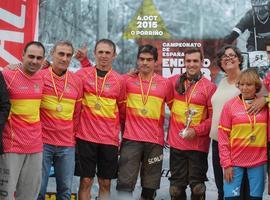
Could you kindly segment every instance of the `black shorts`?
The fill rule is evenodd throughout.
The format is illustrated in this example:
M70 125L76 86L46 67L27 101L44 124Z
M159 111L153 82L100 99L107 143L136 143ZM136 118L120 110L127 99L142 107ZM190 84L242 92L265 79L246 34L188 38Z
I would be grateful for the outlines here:
M96 168L97 170L97 176L104 179L113 179L117 177L118 161L118 147L113 145L99 144L79 139L77 139L76 152L76 157L75 174L76 176L93 178L94 177L96 173Z
M171 186L175 186L184 187L188 185L190 185L198 183L203 183L208 180L206 175L208 168L208 162L207 158L208 154L204 152L188 150L186 151L176 149L171 147L170 150L170 167L171 177L169 178Z
M130 192L133 191L137 181L138 173L140 169L141 181L141 186L147 188L154 189L158 189L160 186L161 173L162 169L163 152L163 148L161 145L145 142L139 142L128 140L124 140L122 143L120 152L119 169L117 183L117 190Z

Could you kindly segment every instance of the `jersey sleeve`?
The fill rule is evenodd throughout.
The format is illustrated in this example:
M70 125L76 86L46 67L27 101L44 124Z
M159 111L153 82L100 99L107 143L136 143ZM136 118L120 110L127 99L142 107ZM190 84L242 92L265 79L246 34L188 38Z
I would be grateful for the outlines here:
M209 135L210 130L211 126L212 116L213 113L211 101L212 96L216 90L216 86L213 84L212 84L208 87L207 87L205 92L208 93L207 98L207 103L206 107L207 111L207 118L203 120L200 124L194 127L195 132L197 136L202 136Z
M229 102L224 105L221 115L218 130L218 142L219 150L220 162L222 167L225 168L232 166L231 157L230 146L230 142L229 137L230 139L230 134L232 127L232 120L231 107L230 102Z

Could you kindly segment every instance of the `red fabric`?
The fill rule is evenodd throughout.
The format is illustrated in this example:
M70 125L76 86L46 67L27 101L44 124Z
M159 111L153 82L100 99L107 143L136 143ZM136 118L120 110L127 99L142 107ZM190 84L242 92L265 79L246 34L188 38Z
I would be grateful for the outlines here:
M20 0L13 0L11 1L0 1L0 8L3 9L1 13L0 23L1 31L7 31L6 36L0 36L3 43L4 47L0 46L0 66L4 67L8 64L13 63L20 63L22 55L25 44L33 40L37 40L38 33L37 26L38 20L38 16L39 0L26 0L28 1Z
M80 122L76 136L81 139L92 142L102 144L108 144L118 146L119 142L119 133L120 129L119 116L119 105L124 99L125 95L125 91L123 87L123 78L116 71L112 70L108 76L104 85L104 89L102 94L101 94L100 98L106 102L102 105L102 110L95 110L95 104L97 100L95 83L96 69L95 67L87 67L78 71L77 74L81 79L83 83L83 92L82 109L80 118ZM103 78L98 77L98 90L100 93L103 80Z
M63 107L63 111L59 112L57 110L58 102L54 100L58 98L55 92L51 76L51 68L49 68L41 71L43 76L44 84L43 96L41 104L41 119L43 135L43 143L59 146L75 146L75 130L78 126L79 120L79 116L81 108L82 88L82 83L80 79L76 75L71 72L67 71L66 74L60 77L53 73L54 80L59 96L63 93L62 101L60 103ZM68 73L68 75L66 90L63 92L65 83L65 79Z
M165 101L168 105L172 98L172 86L169 80L159 75L155 74L154 75L148 98L146 105L147 110L147 114L143 115L140 111L143 109L143 105L141 97L141 93L140 82L138 76L125 76L126 100L126 110L125 129L123 137L130 140L147 142L154 143L162 145L164 144L164 129L165 105ZM146 95L149 84L149 81L142 81L143 89Z
M195 83L186 91L188 98L193 90L192 96L190 99L190 103L189 108L196 109L197 113L193 118L190 128L194 128L196 135L194 139L189 141L178 135L180 131L185 128L186 112L188 109L186 102L185 95L179 95L175 89L174 92L174 99L172 105L169 130L168 137L168 143L173 147L180 150L193 150L205 152L208 152L210 140L209 135L211 125L212 111L211 98L217 88L214 84L204 77L202 77L197 83L194 91ZM180 75L176 75L170 78L170 79L174 87Z
M252 131L249 119L246 113L245 108L241 99L237 96L225 104L222 111L218 132L218 136L219 152L221 165L224 169L231 166L248 167L254 167L264 163L267 161L267 132L268 112L266 107L261 110L256 116L256 122L255 127L253 133ZM256 142L251 142L250 136L256 134ZM257 143L259 139L261 142ZM253 119L253 116L250 117Z
M6 124L3 134L3 140L4 152L21 153L34 153L41 152L43 147L42 140L42 136L41 125L39 117L40 102L41 102L43 87L43 83L42 78L38 72L32 76L28 76L18 69L13 71L11 70L4 70L3 74L7 84L10 97L11 105L11 109L8 121Z

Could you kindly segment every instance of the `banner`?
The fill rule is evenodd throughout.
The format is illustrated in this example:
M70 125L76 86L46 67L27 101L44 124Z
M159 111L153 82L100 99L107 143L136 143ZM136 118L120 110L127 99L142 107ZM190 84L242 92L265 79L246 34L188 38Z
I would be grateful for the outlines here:
M10 63L16 63L21 62L22 54L24 45L28 42L34 40L38 40L38 16L39 0L7 0L3 1L0 1L0 67L3 67Z

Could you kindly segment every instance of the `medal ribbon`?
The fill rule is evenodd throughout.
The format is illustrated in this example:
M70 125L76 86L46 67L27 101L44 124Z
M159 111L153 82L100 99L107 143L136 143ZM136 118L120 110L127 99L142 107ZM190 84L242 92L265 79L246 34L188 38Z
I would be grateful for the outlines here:
M196 82L190 93L189 97L188 98L187 91L187 84L185 80L185 85L186 91L185 96L185 100L187 108L189 109L189 106L191 99L192 96L199 81Z
M99 100L102 93L104 89L105 83L108 76L112 70L110 69L103 79L100 93L98 95L98 79L97 70L96 68L95 79L95 87L97 99Z
M59 96L57 88L54 80L53 75L52 66L50 69L50 73L54 89L56 95L59 103L61 102L63 96L67 86L68 76L68 71L66 72L65 79L64 87L63 91L60 96Z
M254 131L254 128L256 124L256 116L257 115L253 114L253 121L252 118L248 113L247 110L247 106L245 101L243 97L242 96L242 101L246 112L251 126L252 132Z
M148 87L146 95L144 93L142 82L142 80L140 74L138 75L139 77L140 84L141 94L142 102L144 106L145 106L148 100L149 92L150 94L150 90L152 83L153 77L152 75L148 86Z

